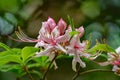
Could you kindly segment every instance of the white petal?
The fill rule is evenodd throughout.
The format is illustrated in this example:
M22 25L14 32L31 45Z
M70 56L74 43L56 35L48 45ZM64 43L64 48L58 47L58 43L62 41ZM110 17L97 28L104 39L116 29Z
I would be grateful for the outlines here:
M106 66L112 63L113 62L107 61L105 62L96 63L99 64L101 66Z
M59 35L60 37L60 33L58 29L58 26L56 26L51 33L51 36L54 38L58 37Z
M76 67L77 61L76 63L75 57L72 61L72 68L76 73L77 69L76 71Z
M117 53L120 54L120 48L119 46L116 50Z
M36 53L37 58L39 56L43 56L44 55L48 56L54 48L55 47L51 46L47 48L43 51Z
M70 36L69 33L65 33L64 35L60 36L57 38L56 39L57 43L61 43L64 42L69 41Z
M78 54L75 54L75 58L76 62L78 62L82 68L86 67L86 65L80 58Z
M51 53L50 55L49 53L49 58L51 62L55 56L55 53ZM55 69L57 69L58 68L56 63L54 59L53 64Z
M112 71L116 71L116 70L120 69L117 65L114 65Z
M57 44L55 47L59 50L63 51L64 53L68 53L67 52L61 45Z

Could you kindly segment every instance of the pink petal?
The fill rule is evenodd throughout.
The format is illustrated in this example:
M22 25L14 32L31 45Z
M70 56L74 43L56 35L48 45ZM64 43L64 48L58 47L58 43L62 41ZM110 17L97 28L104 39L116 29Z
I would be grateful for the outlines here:
M57 25L60 32L60 35L64 34L65 30L67 26L66 22L61 18L58 23Z
M49 27L51 30L51 31L55 28L56 24L54 20L55 19L53 19L49 17L47 21L47 23Z
M57 38L56 37L56 42L59 43L63 43L67 41L69 41L70 37L69 32L66 32L64 35L60 36Z
M83 26L77 29L75 30L79 32L80 32L79 37L82 37L84 34L84 30Z
M70 43L70 44L74 49L75 44L76 46L80 40L79 39L77 35L74 35L71 40Z

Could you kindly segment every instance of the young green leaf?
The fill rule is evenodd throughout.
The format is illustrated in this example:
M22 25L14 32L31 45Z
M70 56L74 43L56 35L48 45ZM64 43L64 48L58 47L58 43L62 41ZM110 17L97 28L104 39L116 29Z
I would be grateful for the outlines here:
M113 52L115 52L115 50L111 48L111 47L106 44L98 44L96 45L90 49L86 50L86 52L94 54L98 51Z
M12 62L21 64L22 62L21 57L18 55L13 55L9 54L7 55L3 54L5 55L0 55L0 67L1 67L6 64Z
M72 20L68 14L68 19L70 26L71 24L72 30L72 31L76 30L73 28L75 28L74 25L73 18Z
M10 52L10 53L14 53L11 49L11 48L6 45L5 44L0 42L0 47L1 47Z
M24 47L22 50L22 58L24 63L26 60L34 55L36 51L40 50L39 49L34 47Z
M18 64L5 64L7 65L2 65L4 66L0 67L0 71L5 72L11 71L15 71L21 68L22 67Z
M77 31L72 31L71 30L70 35L73 36L77 34L79 34L79 32Z
M34 58L34 62L35 61L40 64L41 67L47 67L49 65L49 61L50 62L48 57L46 56L42 56L40 57Z

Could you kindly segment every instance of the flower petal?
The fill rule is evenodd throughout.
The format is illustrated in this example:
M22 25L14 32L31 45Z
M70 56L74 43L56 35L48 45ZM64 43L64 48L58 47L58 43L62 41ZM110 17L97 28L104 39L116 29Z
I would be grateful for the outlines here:
M65 32L65 30L67 26L66 22L61 18L58 23L57 26L58 24L58 28L60 32L60 35L63 35Z
M37 52L36 55L37 57L45 55L48 56L51 52L52 50L53 52L54 47L53 46L49 46L49 47L44 50L45 51Z
M86 65L80 58L78 54L73 55L75 56L76 63L77 62L78 62L82 68L86 67Z
M76 71L76 67L77 61L76 63L75 57L72 61L72 68L76 73L77 69Z
M58 26L57 26L52 30L51 34L52 38L55 38L60 36L60 33L58 29Z
M55 28L56 24L54 20L50 17L49 17L47 21L47 23L49 27L51 30L51 31Z
M55 57L55 53L51 53L49 56L50 61L52 61L54 58ZM56 69L58 68L56 63L55 60L53 62L55 70Z
M79 37L82 37L84 34L84 29L82 25L80 28L76 29L76 31L80 32Z
M116 51L120 56L120 48L119 46L116 50Z
M67 52L60 44L56 44L56 46L55 47L59 50L63 51L64 53L68 53Z
M117 65L114 65L112 71L116 71L116 70L120 69Z

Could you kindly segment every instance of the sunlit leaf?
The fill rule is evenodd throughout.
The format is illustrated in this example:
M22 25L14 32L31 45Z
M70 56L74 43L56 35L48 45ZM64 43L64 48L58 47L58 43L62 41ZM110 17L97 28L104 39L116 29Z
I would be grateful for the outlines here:
M28 58L32 57L35 53L36 52L40 49L33 47L24 47L22 50L22 58L24 63Z
M18 63L22 63L21 57L18 55L13 55L9 54L7 55L0 55L0 66L2 66L6 64L11 62Z
M8 53L14 53L11 48L6 45L5 44L0 42L0 47L4 48L6 50L10 52Z
M86 52L94 54L96 54L97 51L101 51L110 52L115 52L115 50L111 48L111 47L106 44L96 44L95 46L90 49L86 50Z
M75 29L73 19L70 18L70 16L68 16L68 20L70 25L71 26L73 31L74 31L74 27Z
M43 56L33 59L38 63L39 63L41 67L47 67L48 66L50 61L49 60L47 56Z
M0 71L4 72L13 71L20 69L21 66L17 64L5 64L7 65L2 65L4 66L0 67Z
M77 31L72 31L71 30L70 35L73 36L77 34L79 34L79 32Z

